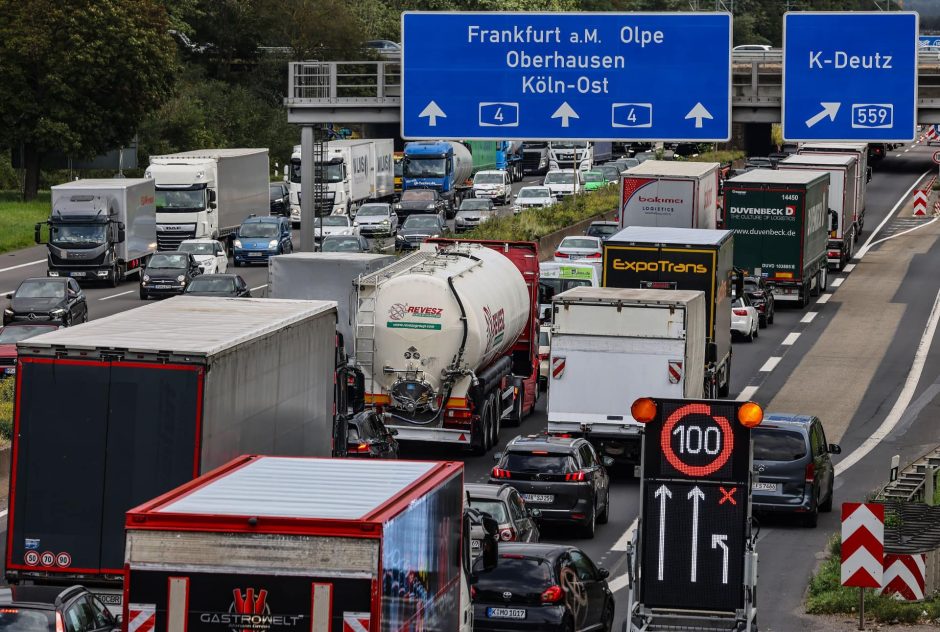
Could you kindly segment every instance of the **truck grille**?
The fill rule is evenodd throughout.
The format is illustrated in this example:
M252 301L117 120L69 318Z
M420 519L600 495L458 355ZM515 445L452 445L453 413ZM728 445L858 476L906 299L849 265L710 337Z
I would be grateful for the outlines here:
M173 251L178 250L180 244L185 240L195 238L195 229L188 231L174 232L170 233L166 232L157 232L157 245L159 251Z
M523 170L538 170L542 155L540 153L532 152L525 152L523 155Z

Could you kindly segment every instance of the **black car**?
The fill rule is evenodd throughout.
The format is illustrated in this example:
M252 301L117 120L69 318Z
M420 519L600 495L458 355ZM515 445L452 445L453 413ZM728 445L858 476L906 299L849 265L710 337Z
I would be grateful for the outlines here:
M510 484L518 490L528 506L540 509L539 523L563 522L581 525L587 537L594 538L596 523L605 524L609 516L609 477L605 466L614 463L609 457L599 458L593 447L586 439L574 437L560 437L544 435L517 436L507 444L505 452L496 454L497 465L491 472L489 482L493 484Z
M3 325L18 321L35 322L51 321L60 323L64 326L86 322L88 318L88 310L86 297L75 279L71 278L40 277L24 279L15 291L6 295L11 305L4 310Z
M489 514L499 524L499 537L501 541L538 542L540 535L536 521L540 514L540 510L527 507L519 492L510 485L468 484L464 485L466 499L471 507Z
M802 516L804 526L816 527L819 512L831 512L833 504L834 467L829 454L841 454L841 446L827 442L821 421L816 416L775 413L766 415L760 425L752 430L754 476L752 480L752 499L754 511L792 512Z
M759 314L759 327L765 328L774 322L775 310L775 302L772 288L762 277L744 276L744 291Z
M347 456L361 458L378 458L397 459L399 455L399 446L395 436L398 431L387 429L379 415L371 411L363 411L350 418L347 422Z
M325 235L320 243L320 251L325 252L370 252L370 247L368 240L361 235Z
M112 615L96 596L81 586L62 587L54 586L15 585L0 588L0 629L12 631L31 632L120 632L121 621Z
M446 201L441 197L438 191L431 189L410 189L403 192L399 201L395 206L395 210L401 220L412 214L444 214L447 209Z
M289 189L286 182L271 182L269 186L270 215L289 217L290 212L289 197Z
M753 156L751 157L747 157L745 161L745 167L750 169L757 168L774 168L775 164L768 156Z
M251 298L251 292L243 278L239 275L233 274L203 274L192 280L185 289L184 294L189 295L242 298Z
M500 631L527 630L569 632L584 630L610 631L614 621L615 601L607 583L609 570L598 566L580 549L565 545L508 542L499 544L498 564L490 570L483 570L483 560L478 557L473 567L476 580L472 590L474 609L473 630Z
M594 237L598 237L604 240L617 233L620 229L618 222L608 221L595 221L590 224L586 230L585 235Z
M174 252L159 252L152 255L141 277L139 294L142 301L154 296L168 296L182 294L189 283L202 272L198 262L189 252L176 251Z
M417 249L426 239L446 236L449 232L446 223L441 215L409 215L399 229L396 239L396 247L400 250Z

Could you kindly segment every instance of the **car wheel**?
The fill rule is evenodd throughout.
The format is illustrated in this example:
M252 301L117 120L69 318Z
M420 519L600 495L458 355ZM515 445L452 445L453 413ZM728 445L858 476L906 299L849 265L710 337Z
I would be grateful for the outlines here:
M832 511L833 505L834 494L833 493L833 486L834 485L830 484L829 489L829 493L827 499L823 503L819 505L819 511L824 513L828 513Z
M753 338L751 339L755 339L759 337L759 318L758 321L755 325L753 331Z
M609 485L605 493L605 497L604 508L601 514L597 518L597 524L607 524L609 519Z
M775 304L771 303L769 305L769 310L767 318L767 323L769 324L773 324L774 320L774 314L775 310L774 305Z
M748 343L753 342L754 338L754 331L752 328L744 338Z
M611 632L613 628L614 620L614 607L612 603L608 603L605 607L604 614L602 620L602 632Z
M803 526L807 528L815 528L818 523L818 518L819 508L817 504L817 500L815 490L811 499L810 510L803 516Z
M585 521L584 528L583 526L584 537L588 539L593 539L595 535L596 529L597 516L596 499L593 499L592 505L588 516Z
M147 292L142 289L139 292L139 297L140 299L145 301L149 299Z

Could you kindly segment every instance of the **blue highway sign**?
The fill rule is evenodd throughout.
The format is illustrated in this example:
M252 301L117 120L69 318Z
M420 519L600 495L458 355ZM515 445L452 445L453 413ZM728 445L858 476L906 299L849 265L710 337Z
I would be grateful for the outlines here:
M488 139L601 140L726 141L730 139L731 109L730 105L731 15L726 13L478 13L404 12L402 19L403 36L401 134L404 139Z
M823 13L795 12L784 16L783 137L788 141L842 140L879 142L913 140L916 126L918 15L912 12L877 12Z
M932 48L940 48L940 35L933 35L927 36L921 35L918 39L918 43L919 49Z

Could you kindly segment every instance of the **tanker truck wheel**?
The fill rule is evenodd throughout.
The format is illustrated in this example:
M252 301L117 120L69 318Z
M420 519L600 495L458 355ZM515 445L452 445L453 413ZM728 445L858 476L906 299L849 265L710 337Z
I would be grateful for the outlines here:
M499 394L494 392L494 393L491 397L491 420L492 438L491 445L495 446L499 444L499 437L501 426L501 412L499 404Z
M480 456L486 454L491 446L489 401L484 406L479 418L480 422L475 433L471 431L471 452L475 455Z

